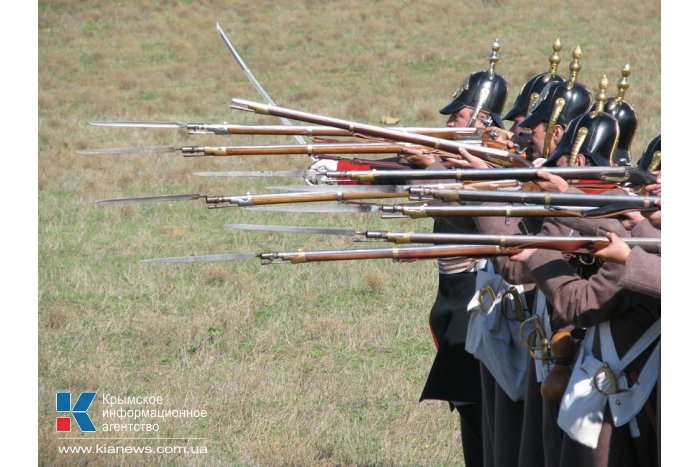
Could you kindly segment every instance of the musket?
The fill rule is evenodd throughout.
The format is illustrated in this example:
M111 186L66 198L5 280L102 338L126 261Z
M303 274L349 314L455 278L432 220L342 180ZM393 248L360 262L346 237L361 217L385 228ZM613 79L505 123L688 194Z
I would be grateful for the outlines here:
M185 201L204 199L208 208L219 208L233 206L250 206L307 202L340 201L367 199L400 198L408 196L406 192L357 192L349 191L338 191L334 193L323 193L305 192L278 194L252 194L228 196L215 196L199 194L165 195L98 200L95 204L116 204Z
M392 130L382 127L333 118L255 102L234 98L231 105L233 109L277 116L281 116L309 123L339 128L363 135L416 144L454 154L459 154L459 149L462 148L492 164L498 166L531 167L531 163L518 154L501 149L494 149L486 145L466 144L456 141L401 131Z
M436 246L420 246L416 247L369 249L349 249L266 253L241 253L177 257L170 257L141 260L146 263L167 263L223 261L260 258L263 265L288 263L297 264L312 262L376 259L391 259L397 261L406 260L431 259L460 256L475 258L515 254L523 250L506 248L496 245L438 245Z
M550 249L566 252L572 252L589 253L610 244L608 237L596 236L581 237L559 236L511 235L470 234L450 233L412 232L367 231L344 228L301 227L266 225L240 224L229 224L224 227L230 230L243 230L308 234L351 236L355 242L376 241L382 241L400 244L413 243L444 244L458 244L499 245L503 247L530 247L529 244L545 245ZM661 238L633 237L625 237L620 239L631 247L638 246L649 252L660 253L661 249Z
M627 205L614 205L597 208L589 207L563 207L551 206L547 208L542 206L513 206L509 205L495 206L463 206L442 206L438 205L430 206L423 203L395 205L349 202L353 204L325 205L310 205L262 206L244 208L248 211L283 212L306 213L355 213L382 212L382 218L386 219L395 218L413 218L467 216L511 217L532 217L583 218L594 219L615 218L631 211L639 211L639 207L631 207Z
M337 179L354 180L360 182L383 182L399 179L440 179L463 180L494 180L513 179L523 181L542 180L536 173L541 170L561 177L567 180L599 180L607 182L622 183L633 185L642 185L656 182L654 175L636 168L628 167L577 167L519 168L469 169L456 168L445 170L380 170L358 171L328 171L323 174L328 180Z
M523 206L501 205L497 206L431 205L382 205L383 218L413 218L467 216L512 217L570 217L603 218L616 217L628 212L641 210L639 207L622 204L596 208L592 207L558 206Z
M351 154L355 153L366 154L395 154L400 152L403 147L410 146L405 144L373 143L345 144L322 144L250 146L197 146L175 147L168 146L150 147L131 147L77 150L77 154L84 155L138 154L147 154L181 152L184 157L218 156L274 155L282 155L305 154L309 155L322 154Z
M89 125L107 127L146 128L185 129L190 134L237 135L275 135L282 136L293 135L306 136L310 138L319 136L350 137L356 136L356 133L341 129L325 126L295 126L273 125L246 125L224 124L190 123L183 122L107 121L90 121ZM406 127L388 126L389 129L427 135L447 139L457 140L476 137L480 136L482 131L474 128L440 127ZM307 144L302 140L301 144Z
M171 263L239 260L244 259L260 258L263 265L288 263L296 264L316 262L377 259L390 259L397 261L444 258L451 257L484 258L517 254L524 248L533 248L552 249L552 245L546 241L542 241L511 247L505 247L498 245L445 245L383 248L377 249L348 249L261 253L240 253L194 256L157 258L140 261L148 263ZM563 245L556 245L558 251Z
M422 199L429 197L447 202L491 202L537 204L547 207L551 205L568 206L582 206L599 207L620 204L641 209L660 209L654 204L661 197L653 196L601 194L534 192L451 189L417 186L407 188L413 199Z

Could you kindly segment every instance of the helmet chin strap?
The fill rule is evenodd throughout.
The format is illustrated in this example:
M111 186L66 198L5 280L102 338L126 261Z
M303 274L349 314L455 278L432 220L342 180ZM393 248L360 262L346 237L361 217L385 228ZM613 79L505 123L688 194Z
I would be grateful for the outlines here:
M584 127L580 127L578 131L573 145L571 151L569 158L569 166L573 167L577 166L577 161L579 152L588 133L588 128Z
M556 99L552 113L548 124L544 142L543 153L542 157L546 158L549 156L550 152L551 143L555 128L563 109L567 102L561 97Z
M469 127L473 127L477 119L479 114L482 110L484 105L490 94L492 85L492 81L487 81L479 91L479 97L476 105L473 110L472 114L469 121L466 126Z

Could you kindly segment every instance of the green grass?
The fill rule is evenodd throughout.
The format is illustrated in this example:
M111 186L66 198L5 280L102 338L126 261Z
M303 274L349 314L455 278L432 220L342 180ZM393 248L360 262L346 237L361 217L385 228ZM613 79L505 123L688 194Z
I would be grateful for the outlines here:
M127 196L186 193L231 194L265 191L265 187L295 181L200 178L193 171L302 169L309 166L307 157L184 158L177 154L88 157L75 155L76 149L128 146L166 146L289 143L289 138L190 136L171 130L106 129L87 126L89 120L134 120L278 124L276 120L229 110L231 96L262 102L214 30L217 20L259 80L280 106L376 124L382 115L398 116L403 125L442 126L445 118L437 113L467 74L486 68L492 40L501 39L501 58L496 68L510 82L509 106L526 78L547 69L552 41L560 36L563 45L560 72L567 77L571 51L578 42L583 48L581 80L592 88L605 72L613 95L622 65L630 61L632 71L627 99L639 113L639 129L631 150L636 157L660 130L660 8L657 1L594 2L584 8L574 2L394 2L314 2L231 1L150 3L60 0L39 2L39 461L43 464L299 464L303 465L378 464L457 465L462 462L458 420L443 402L417 402L435 353L427 322L437 283L435 262L400 264L385 261L262 267L257 262L163 265L138 263L142 258L232 252L288 251L353 247L347 238L226 231L222 225L233 222L329 226L418 231L430 229L430 221L391 221L371 215L254 213L237 209L207 210L201 202L115 206L95 206L94 200ZM59 455L60 436L55 432L54 393L59 390L89 390L116 395L163 395L166 408L207 409L209 418L161 422L161 436L207 438L207 455ZM103 419L101 400L90 410L96 424L117 422Z

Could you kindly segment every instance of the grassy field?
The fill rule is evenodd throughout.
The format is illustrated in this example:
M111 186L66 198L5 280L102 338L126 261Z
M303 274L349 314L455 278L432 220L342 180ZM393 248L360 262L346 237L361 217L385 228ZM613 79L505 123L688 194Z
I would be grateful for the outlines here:
M187 193L232 194L262 191L281 180L213 179L192 176L195 171L307 168L306 156L186 159L176 154L89 157L76 155L77 149L126 146L292 143L291 138L235 138L187 135L173 130L106 129L87 126L89 120L131 120L278 124L278 120L229 110L230 97L262 101L214 30L218 21L261 83L280 106L376 124L384 114L401 118L401 125L442 126L445 119L437 113L467 74L486 68L492 40L501 39L501 58L496 69L510 81L509 106L527 77L547 69L552 42L559 36L563 45L560 71L567 77L572 48L578 43L583 49L581 81L593 88L604 72L611 82L610 95L625 63L631 63L630 89L625 96L639 114L639 129L631 151L636 157L660 130L660 4L655 1L588 2L466 1L299 1L115 2L59 0L39 2L39 461L46 465L88 464L392 464L449 465L462 463L458 418L442 402L417 402L435 352L427 321L438 281L434 262L395 264L385 261L262 267L255 261L181 265L140 264L140 259L158 256L352 247L344 238L225 231L222 225L233 222L354 227L368 229L427 230L431 222L380 220L378 215L262 214L239 209L207 210L202 202L108 206L95 205L94 200L126 196ZM203 439L177 440L127 440L154 435L142 432L72 433L80 439L67 440L55 430L55 392L98 392L89 412L94 424L159 423L158 437ZM98 442L116 446L207 446L207 454L60 454L60 447L95 445L90 436L110 437ZM207 410L205 418L116 418L102 412L111 408ZM122 397L154 395L164 398L160 406L106 405L103 394Z

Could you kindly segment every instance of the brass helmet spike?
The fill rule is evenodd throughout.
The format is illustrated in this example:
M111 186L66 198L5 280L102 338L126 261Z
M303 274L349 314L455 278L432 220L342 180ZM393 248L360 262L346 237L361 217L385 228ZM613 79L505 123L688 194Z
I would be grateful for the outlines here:
M606 92L609 82L606 75L604 74L599 83L599 91L596 97L596 108L594 112L593 111L593 116L597 115L605 111L604 110L606 100Z
M621 72L622 76L620 80L618 81L617 86L618 94L615 100L615 103L618 104L624 99L624 96L629 86L628 78L631 73L630 63L626 63L623 68Z
M498 53L500 49L499 39L497 38L492 45L492 51L488 58L490 63L489 67L490 77L493 77L494 73L495 66L499 59Z
M569 66L569 68L571 75L570 79L567 85L567 89L571 90L576 82L579 71L581 70L580 59L582 55L582 51L580 46L578 43L572 54L573 59Z
M560 39L558 37L552 45L553 53L549 58L550 65L550 69L547 77L545 77L545 82L549 80L549 78L557 72L558 66L560 64L561 60L559 53L562 47Z

